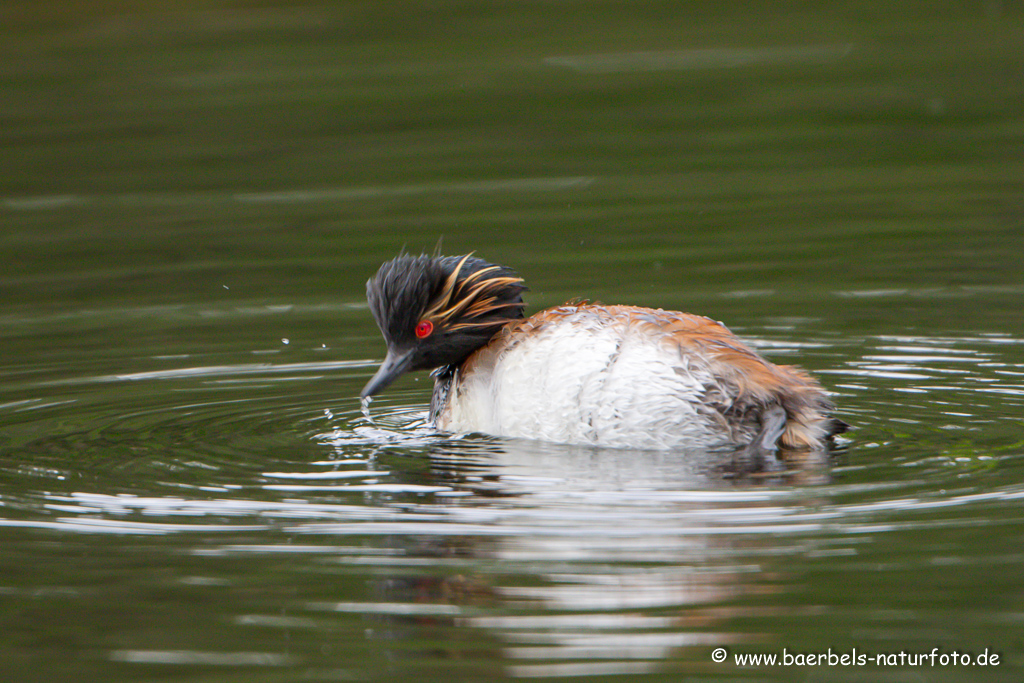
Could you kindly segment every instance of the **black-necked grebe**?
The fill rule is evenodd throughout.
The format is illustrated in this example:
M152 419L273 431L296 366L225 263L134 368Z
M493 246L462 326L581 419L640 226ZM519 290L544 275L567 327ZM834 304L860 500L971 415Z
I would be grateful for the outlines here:
M471 256L435 257L403 255L383 264L367 285L368 305L387 343L387 357L362 392L363 399L381 391L405 371L434 370L435 383L430 412L438 429L601 446L655 449L684 448L712 449L757 446L764 448L819 449L847 425L828 415L833 406L821 386L804 371L766 361L719 323L703 316L631 306L575 304L546 309L524 320L523 281L511 270Z

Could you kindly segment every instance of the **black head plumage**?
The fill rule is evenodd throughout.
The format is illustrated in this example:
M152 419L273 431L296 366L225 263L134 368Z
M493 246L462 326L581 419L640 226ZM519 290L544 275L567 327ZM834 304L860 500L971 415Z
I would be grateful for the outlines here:
M371 311L387 343L387 356L376 374L361 392L363 397L379 392L404 372L459 364L475 350L485 345L505 324L523 317L522 294L526 289L521 278L511 270L471 256L437 257L402 255L381 265L376 275L367 282L367 297Z

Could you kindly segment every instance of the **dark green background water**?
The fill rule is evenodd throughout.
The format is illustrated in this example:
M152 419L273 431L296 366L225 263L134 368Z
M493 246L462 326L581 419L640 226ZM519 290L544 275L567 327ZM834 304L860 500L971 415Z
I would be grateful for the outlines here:
M337 2L196 2L6 2L0 10L0 576L0 673L5 680L214 681L549 679L1019 681L1024 660L1024 321L1024 12L1019 3ZM431 251L442 237L444 253L470 252L516 268L529 283L531 311L575 297L686 310L719 318L773 359L814 370L857 428L830 468L798 468L784 480L735 481L709 475L684 454L605 451L436 434L423 424L430 383L410 376L360 415L357 394L384 348L364 303L363 282L400 248ZM732 654L771 653L999 652L998 667L736 667ZM727 663L711 662L716 646L730 650Z

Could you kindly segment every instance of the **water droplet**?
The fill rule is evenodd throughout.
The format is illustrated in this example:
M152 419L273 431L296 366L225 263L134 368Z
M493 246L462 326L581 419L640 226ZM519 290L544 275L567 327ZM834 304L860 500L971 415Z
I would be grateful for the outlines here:
M290 343L290 340L287 338L282 338L282 343L286 345Z

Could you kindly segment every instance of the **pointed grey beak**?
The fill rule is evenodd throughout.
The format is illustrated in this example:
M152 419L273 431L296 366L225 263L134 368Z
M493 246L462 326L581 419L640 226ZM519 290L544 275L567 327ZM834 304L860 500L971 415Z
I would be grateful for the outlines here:
M362 390L361 398L366 398L383 390L402 374L407 371L412 361L415 349L403 350L389 349L386 356L378 370Z

